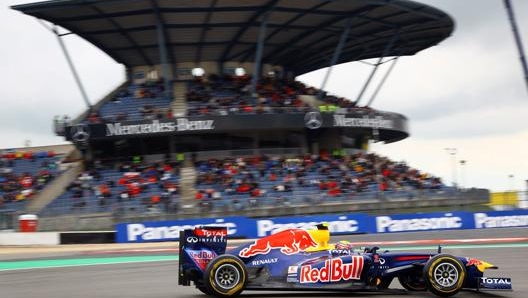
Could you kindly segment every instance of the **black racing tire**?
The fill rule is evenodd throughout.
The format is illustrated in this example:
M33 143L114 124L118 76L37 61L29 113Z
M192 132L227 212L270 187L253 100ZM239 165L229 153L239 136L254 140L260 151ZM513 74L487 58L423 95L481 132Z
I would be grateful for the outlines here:
M443 297L448 297L456 294L462 289L467 275L464 264L454 256L446 254L440 254L431 258L426 264L424 268L424 278L427 288L434 294Z
M211 294L204 285L199 285L201 286L196 286L197 289L201 292L206 295L211 296Z
M238 296L244 289L248 280L248 274L245 265L238 257L231 255L221 255L209 262L204 272L204 285L206 290L210 295L223 298L234 297Z
M418 273L411 273L403 275L398 276L398 280L402 287L409 291L426 291L427 287L423 276L421 272L416 272Z

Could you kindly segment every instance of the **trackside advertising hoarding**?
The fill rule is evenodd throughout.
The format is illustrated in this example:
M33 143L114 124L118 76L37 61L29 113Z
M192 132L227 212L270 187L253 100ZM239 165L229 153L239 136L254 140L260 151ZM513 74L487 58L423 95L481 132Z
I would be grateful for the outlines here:
M513 211L503 211L481 212L477 212L472 214L474 221L474 226L471 228L480 229L494 228L509 227L528 227L528 210L515 210Z
M254 235L254 220L244 217L228 217L224 218L211 218L168 221L143 222L137 223L124 223L116 225L116 243L150 242L173 241L179 240L179 231L187 229L191 229L197 226L226 226L228 229L228 236L235 237L244 237L247 235Z
M514 211L470 212L457 211L446 213L430 213L371 216L364 214L327 215L294 217L265 218L255 219L243 217L210 218L152 222L124 223L116 225L116 242L122 243L145 242L176 241L178 240L180 230L193 228L197 226L207 225L226 226L228 230L228 236L235 238L257 238L269 235L283 229L292 228L309 228L323 222L327 224L332 235L367 233L388 233L445 230L462 229L481 229L507 227L528 227L528 210L516 210Z
M379 233L406 232L436 230L465 229L472 227L472 220L471 213L461 212L451 212L449 213L434 213L412 214L388 215L374 217L375 219L375 230L370 232Z
M289 228L308 228L323 222L328 223L331 234L343 234L366 233L368 229L368 216L364 214L350 214L346 215L328 215L296 217L288 217L261 219L254 219L243 217L210 218L151 222L129 223L124 223L116 225L116 242L123 243L172 241L179 240L179 230L194 228L196 226L208 225L227 226L228 230L228 236L242 238L256 238L271 234L279 230Z
M344 234L365 233L369 230L369 219L367 214L349 214L347 215L336 215L314 216L292 217L287 217L263 219L256 220L256 236L261 237L269 235L279 230L290 228L309 228L314 226L323 222L327 224L332 235Z

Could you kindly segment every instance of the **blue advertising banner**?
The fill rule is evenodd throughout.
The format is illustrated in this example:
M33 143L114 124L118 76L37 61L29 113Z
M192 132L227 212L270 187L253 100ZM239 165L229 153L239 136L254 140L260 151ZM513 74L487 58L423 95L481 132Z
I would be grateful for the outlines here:
M501 211L481 212L477 212L472 214L474 225L469 228L476 229L499 228L504 227L528 227L528 210L513 210L511 211Z
M224 226L228 227L228 236L235 237L243 237L256 234L254 220L243 217L227 217L225 218L214 218L192 219L169 221L141 222L135 223L124 223L116 225L116 242L121 243L159 242L164 241L175 241L179 239L179 231L186 229L191 229L197 226L209 225Z
M438 230L461 229L467 229L473 227L473 222L472 213L462 212L439 213L407 214L392 215L376 216L370 217L374 219L372 229L368 232L373 233L389 233L400 232L419 231Z
M173 241L178 240L180 231L184 229L191 229L197 226L207 225L226 226L228 230L228 236L235 238L260 238L274 233L279 230L290 228L311 228L320 223L326 223L332 235L364 233L389 233L419 231L463 229L478 229L508 227L528 227L528 210L516 210L512 211L470 212L459 211L444 213L430 213L371 216L363 214L326 215L254 219L243 217L210 218L152 222L124 223L116 225L116 243Z
M368 231L368 215L364 214L347 214L345 215L323 215L313 216L291 217L286 217L262 219L256 220L256 237L262 237L271 234L280 229L291 228L309 228L321 223L325 223L328 224L331 235L365 233Z

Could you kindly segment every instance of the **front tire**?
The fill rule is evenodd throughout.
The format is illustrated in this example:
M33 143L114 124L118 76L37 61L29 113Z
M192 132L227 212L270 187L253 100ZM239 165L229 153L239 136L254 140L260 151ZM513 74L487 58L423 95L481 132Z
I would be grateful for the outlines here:
M238 296L244 289L247 283L248 275L245 265L238 257L230 255L221 255L210 262L206 267L204 274L204 286L208 293L213 296L225 298Z
M408 274L398 276L398 280L402 287L409 291L423 291L427 290L427 286L426 286L422 272L422 270L418 271L420 272L414 272L414 271Z
M424 270L424 278L428 289L434 294L439 296L446 297L454 295L462 289L466 276L466 271L462 262L453 256L445 254L441 254L433 257L426 263Z

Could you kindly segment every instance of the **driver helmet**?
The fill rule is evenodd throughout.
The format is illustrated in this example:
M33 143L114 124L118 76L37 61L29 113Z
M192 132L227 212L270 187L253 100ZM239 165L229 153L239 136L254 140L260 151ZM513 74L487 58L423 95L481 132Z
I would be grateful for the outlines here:
M345 249L352 250L353 248L353 244L351 242L344 240L340 240L342 241L338 241L335 245L335 249Z

